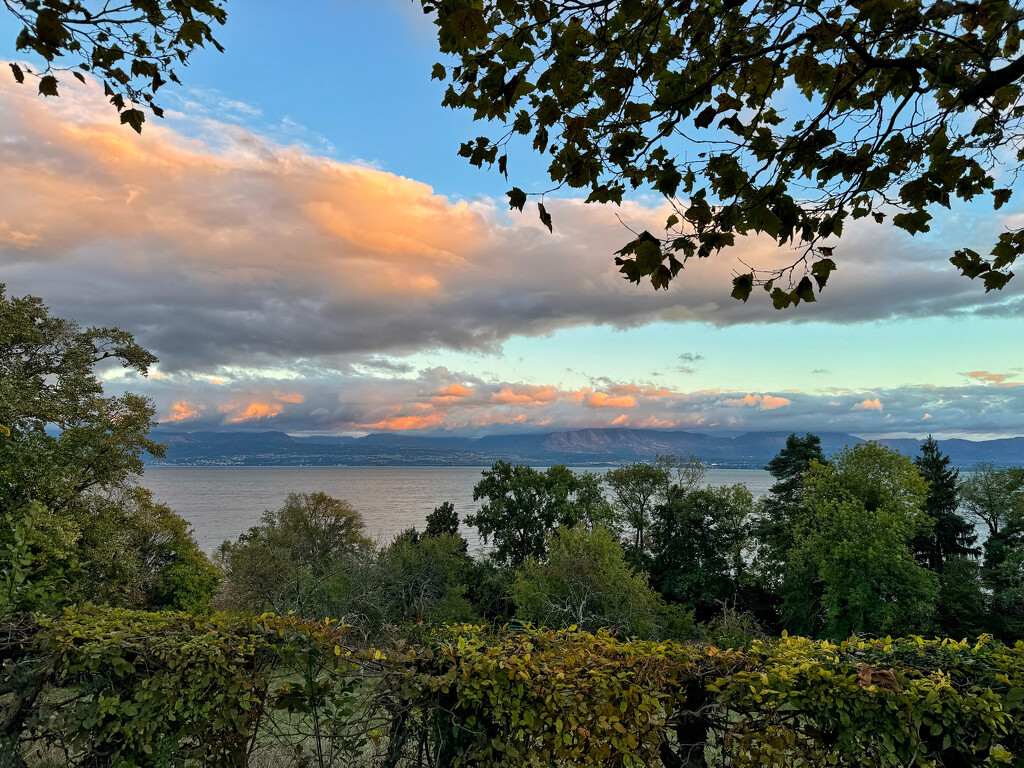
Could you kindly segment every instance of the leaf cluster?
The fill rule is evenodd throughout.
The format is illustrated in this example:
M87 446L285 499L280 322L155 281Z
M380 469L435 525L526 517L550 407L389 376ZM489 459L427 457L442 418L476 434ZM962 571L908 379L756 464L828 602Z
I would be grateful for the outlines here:
M448 83L443 104L496 124L495 132L464 143L459 153L476 166L494 165L507 176L510 149L520 136L546 158L553 188L535 193L543 226L553 227L543 196L561 189L584 191L588 203L620 203L631 190L650 189L664 196L673 208L663 232L640 232L618 252L616 262L627 279L665 289L691 258L706 258L734 245L738 236L758 234L796 250L795 261L772 270L751 269L735 276L732 296L745 302L756 285L764 287L776 309L814 301L836 267L833 243L851 220L887 221L908 233L928 232L934 209L987 196L996 210L1010 199L1012 190L997 185L1002 162L1017 172L1024 161L1021 40L1024 10L1009 0L986 2L879 0L758 0L752 3L646 0L421 0L424 10L435 13L439 46L455 63L435 66L433 76ZM1024 247L1024 235L1017 230L1002 234L988 259L969 249L957 250L951 261L965 276L983 278L987 290L1001 288L1013 274L1008 270ZM511 208L522 210L530 195L515 186L508 194Z

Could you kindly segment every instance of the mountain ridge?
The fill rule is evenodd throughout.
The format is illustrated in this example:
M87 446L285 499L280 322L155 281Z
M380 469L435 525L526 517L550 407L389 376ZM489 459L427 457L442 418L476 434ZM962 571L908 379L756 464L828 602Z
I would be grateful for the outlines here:
M488 466L499 459L542 466L558 463L580 466L601 466L652 460L659 454L693 454L713 466L736 468L762 468L784 445L790 431L750 432L728 437L676 430L601 428L475 437L407 435L390 433L372 433L362 437L338 436L292 436L280 431L187 432L156 428L150 436L169 447L165 459L147 458L146 465L227 466ZM1024 437L977 441L956 438L937 441L957 466L968 467L982 460L1000 464L1024 464ZM846 432L818 432L826 455L866 440ZM876 441L908 455L916 455L922 439L902 438Z

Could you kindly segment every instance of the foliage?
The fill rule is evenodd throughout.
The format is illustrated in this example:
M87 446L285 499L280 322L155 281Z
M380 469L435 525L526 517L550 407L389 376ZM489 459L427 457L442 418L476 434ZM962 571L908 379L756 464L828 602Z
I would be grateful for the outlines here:
M820 633L829 638L843 638L853 633L874 634L922 631L929 629L938 587L936 576L918 565L909 548L912 541L932 524L924 510L928 487L911 460L876 443L864 443L837 453L830 467L813 462L807 476L803 511L794 528L794 546L789 555L784 591L784 617L787 627L797 632Z
M525 629L494 634L467 625L444 628L418 646L361 647L352 631L336 623L302 621L292 616L239 619L87 609L36 623L25 616L7 620L0 629L0 698L5 708L0 737L10 756L57 749L69 766L165 766L185 762L232 767L250 764L341 766L646 766L672 768L707 766L993 766L1018 762L1024 754L1024 643L1010 648L990 640L852 639L837 644L797 638L752 642L746 650L725 650L709 645L617 641L606 633Z
M549 535L547 557L543 562L529 557L518 572L512 591L519 619L558 629L574 626L593 633L604 627L628 637L649 637L654 633L660 600L648 585L645 577L634 572L626 563L622 548L609 531L603 528L589 530L579 525L571 528L563 527Z
M129 608L154 610L167 609L199 614L206 613L222 573L197 545L187 522L164 504L155 503L149 490L131 486L113 498L92 498L92 510L77 546L82 573L71 596L78 601L87 601Z
M635 534L634 546L638 553L644 553L648 547L645 536L650 526L653 509L659 498L664 496L670 480L667 470L662 466L643 463L636 463L631 465L614 468L605 473L603 480L611 492L614 506L618 515L622 517Z
M634 283L649 277L655 288L667 287L689 258L704 258L735 244L736 236L755 233L798 248L797 262L769 272L752 271L735 277L733 296L746 301L755 283L763 284L777 309L812 300L836 267L831 244L851 219L886 220L910 234L928 230L933 208L989 195L996 210L1011 198L1011 189L997 187L1000 162L1024 162L1019 140L1024 116L1020 82L1024 72L1021 39L1024 10L1008 0L984 3L880 0L745 3L636 1L421 0L424 10L435 11L440 49L455 58L455 66L435 65L433 76L449 83L443 104L501 124L493 134L464 143L459 153L476 166L495 164L507 176L509 149L518 135L532 138L533 150L550 156L548 171L555 189L586 189L588 202L621 202L628 191L646 186L665 196L674 208L662 234L643 232L618 252L622 273ZM1021 230L1001 234L989 260L966 248L950 259L966 276L983 278L986 289L1001 288L1011 276L1007 270L1024 248ZM516 186L507 194L512 208L523 209L528 195ZM550 229L553 223L540 192L539 218Z
M947 560L959 557L976 556L980 551L974 547L977 537L972 525L959 514L959 471L952 466L950 457L941 453L935 440L929 435L922 445L920 455L913 461L929 485L925 509L935 523L929 532L915 540L913 545L920 562L935 571L942 571Z
M321 493L290 494L280 510L267 510L260 525L255 526L233 543L225 542L219 551L219 561L225 572L228 600L232 606L256 611L269 610L284 612L291 610L313 616L340 615L350 579L361 558L368 556L370 543L364 534L364 524L360 515L345 502Z
M217 572L196 545L185 522L165 506L154 504L147 492L133 485L142 467L142 453L162 455L164 449L148 437L154 409L148 400L129 393L119 397L105 397L99 371L115 364L142 376L157 360L124 331L107 328L81 328L77 323L52 316L37 297L8 298L0 285L0 426L0 550L4 597L0 613L11 610L50 610L75 600L100 600L135 608L178 607L202 614L217 581Z
M575 474L563 465L554 465L542 473L526 465L513 465L504 461L499 461L482 473L482 478L474 488L473 501L486 500L478 512L466 517L465 524L477 528L484 543L493 541L493 558L506 565L517 566L529 557L542 558L545 553L545 541L548 533L560 526L573 526L581 522L592 526L612 523L610 505L602 496L599 477L592 473Z
M745 565L743 552L748 542L750 519L754 509L753 498L744 485L714 488L710 486L675 495L656 509L650 537L652 554L651 581L667 600L695 608L697 619L704 620L719 612L726 603L735 603L739 596Z
M428 537L446 535L459 536L459 521L452 502L446 501L437 507L426 517L426 526L423 536Z
M144 375L157 359L136 344L129 333L111 328L82 328L74 322L51 316L39 298L8 298L0 284L0 422L6 429L0 435L0 467L4 467L0 489L0 507L14 510L34 500L59 513L77 506L86 491L122 486L129 477L142 471L141 454L163 455L163 448L148 438L154 408L147 399L137 396L103 397L102 384L93 369L106 361L121 364L125 369Z
M377 566L381 589L384 615L390 623L401 624L406 622L421 623L467 622L476 618L472 607L465 597L471 562L466 553L465 542L460 536L449 533L419 536L413 528L402 533L379 554Z
M186 65L193 52L209 43L219 51L224 51L213 35L212 24L224 24L227 15L224 0L131 0L115 4L89 0L4 0L4 5L23 25L15 43L16 49L41 57L46 67L38 73L12 62L12 74L19 84L28 76L37 80L39 93L46 96L58 96L59 74L69 72L85 83L83 72L91 73L102 81L105 93L120 114L121 122L140 132L146 115L139 107L147 106L158 117L164 113L154 100L157 90L169 80L180 83L175 68L177 64Z
M998 468L986 463L978 465L964 481L961 488L962 505L970 517L986 526L989 534L985 541L981 575L983 584L991 592L990 611L986 623L1000 637L1020 637L1024 632L1024 609L1021 571L1024 554L1024 467Z
M793 545L793 524L801 509L804 479L813 460L823 465L828 463L822 451L819 436L808 433L802 438L794 434L788 436L784 447L769 462L765 468L776 480L765 497L760 500L754 534L758 541L757 564L761 576L770 589L776 589L782 580L787 555Z
M964 509L974 520L986 526L990 537L998 535L1004 528L1024 516L1024 467L999 468L985 461L975 466L972 472L961 484L961 502Z

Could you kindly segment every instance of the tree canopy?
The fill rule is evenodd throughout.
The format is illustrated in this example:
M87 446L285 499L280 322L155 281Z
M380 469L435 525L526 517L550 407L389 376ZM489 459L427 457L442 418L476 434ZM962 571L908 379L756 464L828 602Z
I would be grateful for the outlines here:
M917 563L910 548L913 541L933 524L925 511L928 485L910 459L876 443L864 443L838 452L829 466L813 462L807 475L802 510L794 528L794 543L788 558L786 581L783 586L785 624L789 630L818 633L840 639L854 633L891 634L923 631L929 628L939 585L936 576Z
M560 526L573 526L580 523L609 525L613 523L611 508L601 493L600 480L594 473L575 474L563 465L555 465L542 472L525 465L514 465L504 461L499 461L482 473L482 478L474 488L473 501L486 500L479 511L465 518L466 524L476 528L484 542L493 542L493 556L498 562L517 567L529 557L542 558L546 552L546 536Z
M737 236L756 233L796 249L777 269L735 275L733 297L746 301L755 285L764 285L777 309L814 299L836 267L833 246L850 220L886 221L911 234L928 230L934 207L985 197L997 210L1010 199L1000 164L1019 169L1024 162L1021 33L1024 10L1008 0L973 2L882 0L761 0L751 3L717 0L420 0L426 12L435 12L439 44L455 65L436 64L433 76L448 83L444 104L498 124L493 132L463 143L460 153L476 166L495 165L507 177L517 135L529 138L535 151L547 155L552 188L534 192L543 224L553 226L544 195L559 190L583 190L588 202L621 202L629 191L644 188L663 194L674 209L662 231L640 233L621 249L616 260L626 278L665 289L690 258L705 258L735 244ZM986 290L1001 288L1011 276L1009 268L1024 248L1024 230L1003 232L987 258L964 246L950 260L965 276L983 279ZM515 186L508 193L511 208L522 210L530 194Z

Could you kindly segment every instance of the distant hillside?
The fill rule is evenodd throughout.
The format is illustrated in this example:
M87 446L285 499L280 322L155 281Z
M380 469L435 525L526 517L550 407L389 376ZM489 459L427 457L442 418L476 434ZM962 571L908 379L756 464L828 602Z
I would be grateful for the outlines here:
M479 438L431 437L385 433L360 437L293 437L282 432L186 432L158 429L152 433L153 438L168 446L166 459L149 459L150 465L271 466L395 466L408 465L487 466L500 459L539 466L561 463L577 466L599 466L652 460L659 454L693 454L714 466L733 468L762 468L784 445L789 432L752 432L733 437L720 437L690 432L635 429L590 429L533 434L484 436ZM956 465L968 467L982 460L1002 464L1024 464L1024 436L990 441L940 440L940 448L951 456ZM823 450L828 454L863 440L851 434L821 432ZM908 455L916 455L921 441L909 439L879 441Z

